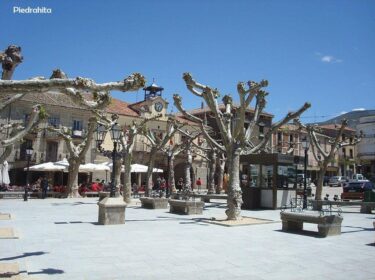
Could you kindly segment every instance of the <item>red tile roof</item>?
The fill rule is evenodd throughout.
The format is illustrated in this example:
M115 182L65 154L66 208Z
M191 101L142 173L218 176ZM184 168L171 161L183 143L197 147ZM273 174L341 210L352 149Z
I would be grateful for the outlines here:
M192 109L194 110L188 110L187 112L193 115L198 115L206 112L210 112L211 111L209 107L207 106L203 108ZM275 116L271 114L263 111L261 114L261 115L273 118ZM225 109L225 105L223 104L219 104L219 108L220 110L224 110ZM248 112L254 113L254 109L253 108L249 108L245 111ZM182 113L177 113L176 115L180 116L184 115ZM234 105L234 107L238 107L238 105Z
M114 98L112 98L111 101L110 105L107 107L106 111L109 113L113 113L121 115L138 117L140 116L137 112L129 107L131 104L128 103Z
M339 130L341 126L341 124L339 125L332 124L329 124L325 125L319 125L320 128L324 129L335 130ZM347 127L346 126L345 131L350 131L355 132L356 130L349 127Z

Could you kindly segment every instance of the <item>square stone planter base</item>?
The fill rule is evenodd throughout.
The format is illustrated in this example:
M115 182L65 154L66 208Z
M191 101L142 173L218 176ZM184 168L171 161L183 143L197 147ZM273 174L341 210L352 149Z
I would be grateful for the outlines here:
M170 208L170 212L173 213L182 214L193 215L198 214L202 214L205 203L203 201L175 200L171 199L169 200Z
M109 197L105 197L99 202L98 203L99 208L98 223L100 225L107 225L124 224L125 222L125 209L127 204L123 201L122 197L115 197L113 198Z
M168 207L168 199L166 198L158 198L146 197L142 197L140 199L143 208L152 209L167 209Z

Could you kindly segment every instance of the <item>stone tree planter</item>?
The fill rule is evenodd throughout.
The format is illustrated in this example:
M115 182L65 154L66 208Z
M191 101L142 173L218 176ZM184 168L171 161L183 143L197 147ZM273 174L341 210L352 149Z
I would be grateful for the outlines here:
M168 199L166 198L159 198L147 197L143 197L141 198L140 199L141 203L141 207L149 209L167 209L168 207Z
M99 209L98 222L99 225L105 225L124 224L125 222L125 209L127 204L123 201L122 197L120 196L121 197L110 198L112 197L107 197L103 198L100 202L98 202Z
M183 200L170 199L169 202L170 207L170 211L171 213L182 214L193 215L198 214L202 214L205 203L203 201L199 201Z

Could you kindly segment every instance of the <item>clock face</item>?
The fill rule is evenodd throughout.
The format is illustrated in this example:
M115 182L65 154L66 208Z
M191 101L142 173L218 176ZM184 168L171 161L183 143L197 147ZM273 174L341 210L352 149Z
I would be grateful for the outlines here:
M157 112L161 112L163 108L163 104L160 102L156 102L154 105L154 107Z

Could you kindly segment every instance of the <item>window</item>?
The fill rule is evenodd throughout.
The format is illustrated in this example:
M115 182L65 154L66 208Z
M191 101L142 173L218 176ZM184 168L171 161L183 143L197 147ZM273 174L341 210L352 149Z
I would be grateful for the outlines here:
M294 142L294 138L292 134L289 136L289 142L292 143Z
M350 158L353 159L353 149L350 149L349 153L350 151Z
M60 123L60 121L59 117L53 116L48 118L48 122L49 126L52 126L56 128L59 127Z
M262 138L264 135L264 131L265 123L261 122L258 124L259 128L259 134Z
M277 142L280 143L282 142L282 134L283 133L279 132L277 134Z
M342 150L344 158L346 158L346 149L344 147Z
M32 148L33 144L33 141L29 139L25 139L20 146L20 160L26 160L27 158L26 149L28 148Z
M82 131L82 121L80 120L73 120L73 124L72 129L74 131Z
M264 134L264 126L259 126L259 132L260 134Z

